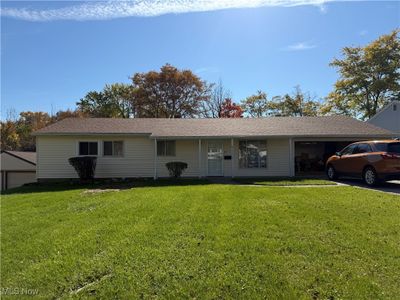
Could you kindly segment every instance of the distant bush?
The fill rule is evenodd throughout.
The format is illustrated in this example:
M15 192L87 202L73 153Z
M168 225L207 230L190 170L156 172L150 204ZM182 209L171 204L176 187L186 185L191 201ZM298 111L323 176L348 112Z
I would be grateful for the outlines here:
M184 162L169 162L165 164L169 172L169 175L172 177L176 178L180 177L183 172L188 166L188 164Z
M81 181L84 181L91 180L94 178L97 159L96 157L90 156L86 156L82 157L75 157L69 158L69 162L74 168L78 174L79 177Z

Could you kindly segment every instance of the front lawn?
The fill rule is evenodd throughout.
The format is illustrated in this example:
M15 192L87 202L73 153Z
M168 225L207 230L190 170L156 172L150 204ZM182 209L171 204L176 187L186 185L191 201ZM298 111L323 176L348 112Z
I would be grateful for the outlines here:
M275 299L385 299L394 299L400 295L399 279L400 275L400 197L351 187L279 188L208 184L172 186L145 186L117 191L74 189L42 189L30 194L33 189L21 189L16 193L2 196L1 203L1 288L5 299L5 288L34 289L41 298L85 298L89 297L123 299L147 298L248 299L262 298Z

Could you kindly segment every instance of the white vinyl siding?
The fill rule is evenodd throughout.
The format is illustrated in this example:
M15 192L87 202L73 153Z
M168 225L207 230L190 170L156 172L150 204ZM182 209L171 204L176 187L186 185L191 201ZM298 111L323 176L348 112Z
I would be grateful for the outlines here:
M133 136L114 136L37 136L38 161L37 170L37 178L41 179L64 178L77 178L76 172L68 162L68 158L78 156L78 141L99 141L99 156L97 157L96 178L118 178L141 177L154 177L155 158L156 160L158 177L169 177L168 171L165 164L172 161L181 161L187 163L189 167L183 172L183 177L190 177L207 176L207 146L209 140L201 140L201 167L199 171L198 139L184 140L176 140L176 156L172 157L155 156L155 141L146 136L134 137ZM234 142L233 153L231 153L231 139L222 139L224 156L232 156L232 160L223 160L223 176L231 177L233 165L233 176L290 176L289 139L281 139L266 139L268 155L267 160L267 168L261 168L243 169L239 168L238 156L239 152L239 142L236 138ZM123 141L123 157L103 156L103 141L111 141Z
M154 141L146 137L135 137L113 136L112 140L124 141L123 146L123 157L105 156L100 155L97 158L97 163L95 175L96 178L133 177L152 177L154 173L154 165L153 161L154 153ZM37 153L38 157L37 178L77 178L77 174L73 168L68 162L68 158L78 156L78 141L97 141L110 140L109 136L90 137L86 136L39 136L37 139ZM99 149L99 154L103 152Z
M267 157L267 168L240 168L238 160L239 152L239 142L235 139L234 146L234 156L235 160L234 165L234 176L244 176L248 177L255 176L290 176L290 162L289 143L289 139L279 139L272 138L266 139Z
M393 132L398 136L400 136L400 101L393 101L393 103L390 103L373 117L369 120L367 122L379 127L386 129Z
M175 145L175 156L172 157L168 156L157 156L157 177L168 177L169 175L168 171L165 165L167 162L178 161L184 162L188 164L188 168L183 172L182 176L187 177L199 177L198 162L198 140L176 140ZM153 161L153 158L150 159Z
M232 160L224 159L223 162L224 176L228 177L232 176L232 168L233 170L233 176L237 177L278 176L290 176L290 162L289 143L289 139L285 138L272 138L266 139L267 155L267 168L240 168L238 159L239 155L239 140L234 138L233 149L233 154L231 151L231 139L223 139L223 148L224 156L231 156ZM207 176L207 140L202 140L201 176Z
M30 183L36 182L36 176L35 172L14 172L10 171L7 175L7 187L8 189L12 188L19 187L25 184Z

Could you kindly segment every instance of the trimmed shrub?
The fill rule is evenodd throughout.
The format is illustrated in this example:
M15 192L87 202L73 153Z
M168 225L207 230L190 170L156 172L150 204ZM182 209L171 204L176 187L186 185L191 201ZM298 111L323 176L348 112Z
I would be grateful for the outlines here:
M78 174L79 177L81 181L84 181L91 180L94 178L97 159L96 157L90 156L86 156L82 157L75 157L69 158L69 162L74 168Z
M169 175L172 177L176 178L180 177L183 172L188 166L188 164L184 162L169 162L165 164L169 172Z

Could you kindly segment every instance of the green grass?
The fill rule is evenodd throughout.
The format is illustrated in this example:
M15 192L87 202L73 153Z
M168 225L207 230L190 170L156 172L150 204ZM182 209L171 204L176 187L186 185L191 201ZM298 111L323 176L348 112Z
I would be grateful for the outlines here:
M398 196L348 187L301 188L262 188L249 186L206 184L202 182L187 182L177 186L156 184L118 191L89 194L80 189L63 186L19 189L2 196L1 203L1 287L37 289L42 298L140 298L255 299L259 298L278 299L392 299L400 297L400 257L400 200Z
M273 178L235 178L234 181L243 184L265 185L266 186L286 186L307 185L333 185L337 184L328 180L308 178Z

